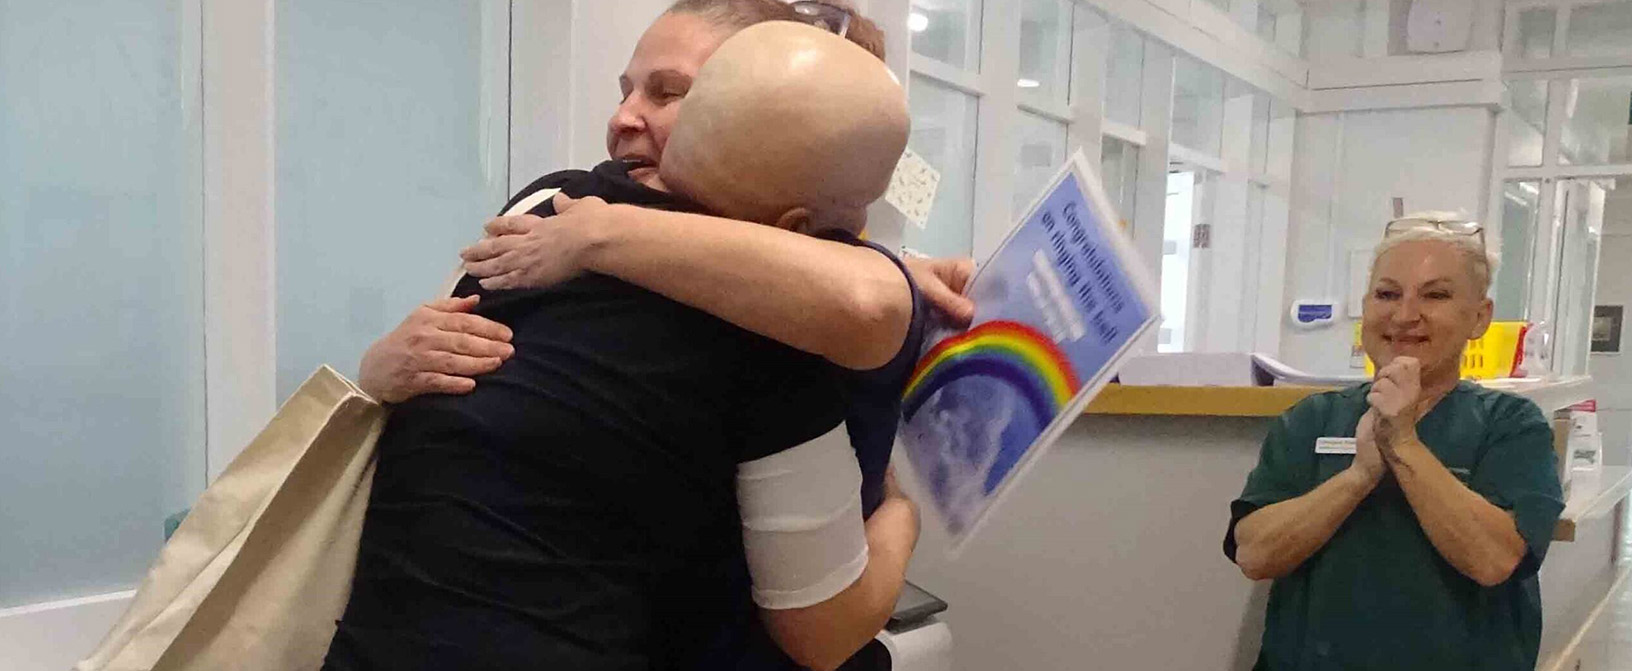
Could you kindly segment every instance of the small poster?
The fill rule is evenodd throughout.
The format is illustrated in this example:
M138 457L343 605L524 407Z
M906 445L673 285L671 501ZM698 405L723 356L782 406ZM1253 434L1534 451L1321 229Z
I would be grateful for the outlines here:
M928 220L939 186L940 174L926 161L909 148L905 150L892 177L891 183L883 198L904 215L906 219L922 230L927 228Z
M1621 347L1624 306L1618 305L1595 305L1591 333L1591 340L1590 351L1594 353L1620 353Z
M972 327L966 331L940 330L927 339L927 348L905 390L900 438L903 451L919 484L954 541L955 553L989 516L994 506L1081 413L1091 398L1111 379L1135 342L1157 323L1158 300L1153 279L1120 226L1086 158L1079 151L1066 165L969 285L967 293L977 306Z

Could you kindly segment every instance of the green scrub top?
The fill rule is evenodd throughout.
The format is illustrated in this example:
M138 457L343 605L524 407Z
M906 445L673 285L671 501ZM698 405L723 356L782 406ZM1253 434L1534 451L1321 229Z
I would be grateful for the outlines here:
M1397 482L1390 474L1357 507L1327 543L1290 574L1274 581L1268 602L1262 646L1255 670L1320 671L1329 669L1531 671L1535 668L1541 632L1541 602L1536 574L1564 505L1555 465L1551 427L1539 408L1527 399L1462 381L1419 422L1418 436L1444 466L1471 489L1512 514L1529 551L1505 583L1486 589L1453 568L1430 543ZM1264 441L1258 464L1249 476L1241 497L1233 502L1224 551L1234 561L1234 525L1258 508L1306 494L1350 465L1353 455L1315 453L1317 437L1352 437L1366 409L1370 384L1308 397L1279 418Z

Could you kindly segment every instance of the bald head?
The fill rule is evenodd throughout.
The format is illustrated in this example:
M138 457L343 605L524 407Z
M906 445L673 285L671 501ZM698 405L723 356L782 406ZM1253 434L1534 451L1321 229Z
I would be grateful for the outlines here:
M865 222L865 207L884 193L907 142L910 123L904 91L880 60L856 44L811 26L789 22L767 22L743 30L725 42L702 67L684 103L660 165L663 184L721 215L812 233L834 228L858 232Z

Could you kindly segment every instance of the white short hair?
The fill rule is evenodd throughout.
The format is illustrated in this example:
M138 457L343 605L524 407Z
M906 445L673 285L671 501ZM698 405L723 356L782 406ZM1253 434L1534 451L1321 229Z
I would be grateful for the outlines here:
M1483 228L1484 244L1482 249L1479 235L1465 235L1428 227L1405 229L1385 237L1374 249L1371 273L1375 277L1377 263L1386 252L1401 244L1417 241L1437 241L1449 244L1459 252L1482 296L1487 296L1500 261L1499 240L1492 231ZM1456 212L1440 211L1426 211L1411 214L1402 218L1464 222L1470 221L1466 216Z

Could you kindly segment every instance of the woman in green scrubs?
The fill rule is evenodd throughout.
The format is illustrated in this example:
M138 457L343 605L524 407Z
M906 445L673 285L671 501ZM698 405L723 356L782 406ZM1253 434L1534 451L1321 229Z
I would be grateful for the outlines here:
M1548 421L1533 402L1458 379L1465 344L1487 331L1493 310L1487 295L1496 258L1477 224L1433 214L1391 221L1373 263L1363 314L1362 346L1379 368L1373 382L1309 397L1285 413L1272 428L1239 499L1233 502L1224 551L1249 579L1273 579L1257 669L1274 671L1342 669L1528 671L1535 669L1541 630L1541 603L1536 575L1563 507Z

